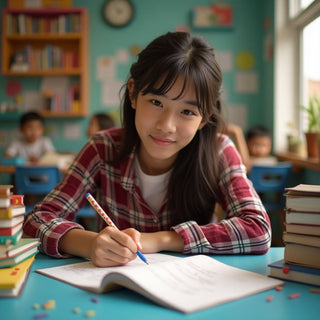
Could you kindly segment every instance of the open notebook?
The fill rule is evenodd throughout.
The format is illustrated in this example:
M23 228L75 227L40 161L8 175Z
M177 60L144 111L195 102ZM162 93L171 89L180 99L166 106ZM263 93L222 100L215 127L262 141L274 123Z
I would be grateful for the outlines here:
M186 258L181 258L163 254L146 254L149 266L137 259L124 266L104 268L95 267L90 261L56 267L35 270L45 275L95 293L102 293L113 289L119 286L128 288L165 307L175 309L184 313L190 313L267 290L284 283L282 281L259 274L232 267L222 263L208 256L200 255L191 256Z

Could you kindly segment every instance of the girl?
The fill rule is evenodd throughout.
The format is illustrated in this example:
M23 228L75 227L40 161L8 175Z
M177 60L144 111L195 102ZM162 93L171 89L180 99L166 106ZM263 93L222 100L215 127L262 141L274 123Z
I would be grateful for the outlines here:
M90 258L96 266L123 265L136 258L137 248L145 254L167 250L187 254L262 254L268 251L270 244L270 222L261 201L246 176L245 168L231 140L225 135L219 133L222 122L219 107L222 78L212 47L202 38L185 33L176 32L163 35L154 40L139 54L137 62L132 65L129 79L126 84L123 102L123 128L115 128L95 134L80 152L63 179L28 216L24 226L25 236L41 238L41 251L54 257L80 256ZM99 219L99 233L87 231L73 221L77 210L85 204L87 191L96 194L99 203L121 231L108 227ZM217 223L214 219L215 203L220 204L227 214L227 218Z

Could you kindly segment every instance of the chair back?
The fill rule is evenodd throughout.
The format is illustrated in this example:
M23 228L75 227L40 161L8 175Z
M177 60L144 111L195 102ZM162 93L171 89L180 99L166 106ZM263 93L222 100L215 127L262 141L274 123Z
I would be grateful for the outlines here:
M262 201L267 211L272 210L276 210L283 209L285 200L283 196L284 190L288 185L292 169L292 164L288 162L279 162L278 164L272 165L254 165L251 170L249 174L249 178L252 182L255 189L259 194L264 193L269 193L280 194L281 198L274 201Z
M48 166L44 167L40 166L39 167L27 166L17 166L15 173L15 184L18 194L24 194L43 195L49 193L61 179L61 174L59 168L55 166Z

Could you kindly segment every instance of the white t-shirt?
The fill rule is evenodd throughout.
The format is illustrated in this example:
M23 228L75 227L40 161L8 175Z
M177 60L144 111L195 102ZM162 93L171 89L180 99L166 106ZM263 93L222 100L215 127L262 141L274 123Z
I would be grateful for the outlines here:
M161 205L166 194L170 175L172 170L170 170L163 174L154 176L145 174L142 170L140 166L139 161L136 156L135 165L135 171L136 175L135 179L136 185L140 188L143 197L148 204L156 214L160 209Z
M29 143L25 141L24 137L22 137L18 139L14 141L13 141L6 151L11 157L22 157L26 159L28 159L31 157L35 157L39 158L48 152L54 152L55 150L53 145L50 139L46 137L40 137L37 141L33 143Z

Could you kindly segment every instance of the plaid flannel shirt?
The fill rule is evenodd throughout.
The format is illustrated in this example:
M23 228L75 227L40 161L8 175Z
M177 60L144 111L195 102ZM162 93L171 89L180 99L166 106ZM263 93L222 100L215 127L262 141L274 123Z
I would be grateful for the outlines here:
M184 240L184 254L262 254L267 252L270 246L271 236L270 221L260 199L246 175L246 170L232 141L226 135L221 135L222 142L220 146L219 156L223 158L224 167L220 175L219 187L220 187L219 203L226 213L226 218L217 223L214 222L201 226L194 221L187 221L175 226L170 226L170 213L167 209L167 200L165 198L159 211L154 213L143 198L140 190L135 184L134 165L135 149L126 160L119 164L110 165L105 162L113 158L121 138L121 128L115 128L99 133L92 137L79 153L59 184L41 201L27 217L23 228L25 237L38 237L41 241L40 250L49 255L57 257L63 257L58 248L59 239L67 232L74 228L82 228L82 226L73 221L77 212L86 202L85 193L90 192L96 195L97 199L101 206L120 229L132 227L142 232L154 232L166 230L175 230ZM99 218L99 230L107 225ZM212 209L214 218L214 204Z

